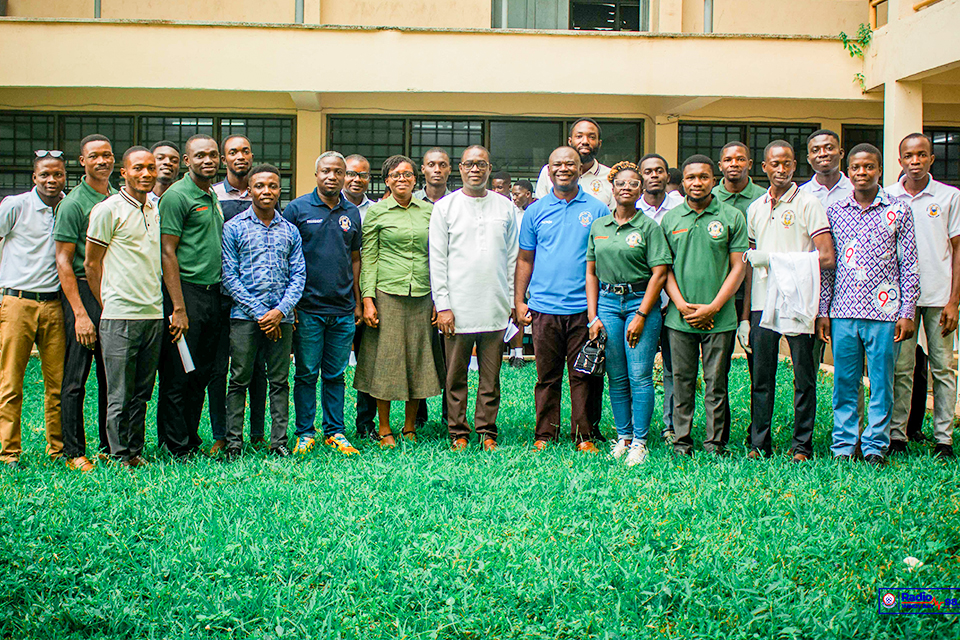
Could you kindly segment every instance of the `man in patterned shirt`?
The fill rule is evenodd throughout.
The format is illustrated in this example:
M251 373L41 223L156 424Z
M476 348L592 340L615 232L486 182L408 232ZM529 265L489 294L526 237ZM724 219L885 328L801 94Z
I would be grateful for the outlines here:
M919 294L918 261L913 216L908 206L891 198L879 185L882 162L880 151L870 144L859 144L849 154L848 173L854 187L854 195L831 206L827 212L839 261L835 271L823 270L816 335L826 342L832 342L835 373L833 402L834 406L833 454L837 458L852 458L857 442L859 420L857 400L864 354L867 360L871 393L866 426L861 437L861 446L865 461L879 466L883 464L889 442L893 400L894 367L901 342L913 336L915 307Z

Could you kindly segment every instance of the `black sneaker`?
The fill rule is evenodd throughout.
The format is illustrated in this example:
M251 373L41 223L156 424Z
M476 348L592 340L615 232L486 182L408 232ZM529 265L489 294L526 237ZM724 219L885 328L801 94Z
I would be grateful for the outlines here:
M950 459L954 458L954 453L952 445L939 443L935 445L933 455L935 458L942 459Z
M284 458L289 457L292 455L290 450L284 445L280 445L275 447L270 450L271 455Z
M522 356L514 356L509 356L508 362L509 366L516 369L522 369L527 364L525 360Z
M864 461L868 464L873 466L880 467L884 466L886 462L885 458L881 455L877 454L869 454L864 457Z
M907 454L907 441L903 440L891 440L887 450L888 455L901 454Z

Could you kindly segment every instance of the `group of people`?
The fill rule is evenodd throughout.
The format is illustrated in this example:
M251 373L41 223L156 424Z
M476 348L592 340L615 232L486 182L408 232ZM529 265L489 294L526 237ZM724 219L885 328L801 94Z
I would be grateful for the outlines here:
M746 352L752 381L748 457L769 457L780 337L787 337L794 373L794 434L789 453L797 463L812 457L817 375L824 343L831 343L835 370L832 455L882 464L887 454L905 451L914 376L924 387L927 357L933 377L935 454L951 457L956 378L952 357L960 292L960 191L932 179L933 143L923 134L908 135L899 146L903 177L887 189L880 187L881 152L871 145L859 144L847 156L848 176L839 171L844 154L837 133L821 129L807 139L807 160L817 175L799 187L793 180L798 163L793 145L781 139L767 144L761 166L771 185L766 191L751 180L751 149L736 140L722 147L718 165L706 155L691 155L676 171L657 153L606 167L596 159L602 144L601 125L586 117L572 124L567 145L553 150L535 185L494 170L489 151L479 144L466 148L457 162L463 188L450 192L451 156L439 147L426 152L419 168L405 155L391 156L380 167L387 193L370 199L371 166L363 156L324 151L315 162L316 188L280 209L280 171L255 162L247 137L193 135L181 150L170 140L124 152L119 192L109 185L115 162L110 140L95 133L81 142L82 181L65 196L66 168L62 151L36 151L33 190L0 203L0 288L0 462L18 467L24 374L33 344L40 350L48 454L89 472L83 409L85 381L96 363L100 459L143 466L146 408L159 372L158 442L174 456L185 459L200 451L199 425L206 400L216 451L229 461L242 454L247 412L250 443L283 457L323 444L349 456L358 452L345 435L345 370L355 354L356 434L394 448L398 438L413 440L427 417L425 399L443 393L442 414L454 451L470 447L467 376L472 363L480 370L473 429L483 450L497 449L501 364L507 339L510 365L523 367L522 330L530 325L537 372L534 450L543 450L559 439L563 373L567 369L571 403L571 437L578 452L598 453L605 379L574 367L585 342L603 339L610 406L618 435L611 452L631 466L645 462L654 406L653 366L657 351L663 355L663 434L677 455L691 455L698 372L703 369L704 451L723 455L731 428L727 381L736 339ZM294 445L288 449L290 355L294 358ZM401 433L389 427L393 401L405 403ZM916 326L923 322L926 355L917 366ZM871 381L869 407L863 409L863 371ZM265 440L267 398L271 427ZM214 184L222 164L227 177Z

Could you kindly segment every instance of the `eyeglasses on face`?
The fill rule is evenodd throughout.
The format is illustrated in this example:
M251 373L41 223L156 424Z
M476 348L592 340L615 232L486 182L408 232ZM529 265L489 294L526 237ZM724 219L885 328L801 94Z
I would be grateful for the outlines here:
M481 160L476 161L469 161L461 162L460 166L468 171L474 168L485 170L491 166L489 162Z
M623 188L624 186L628 186L631 188L639 188L641 183L640 180L634 179L628 180L615 180L613 184L615 188Z
M65 152L58 150L36 150L34 155L38 158L43 158L47 157L56 158L62 158Z
M359 178L365 180L370 178L370 172L365 172L347 171L345 175L348 178Z
M404 171L402 172L392 172L388 174L388 177L395 180L400 179L411 179L416 175L412 172L408 171Z

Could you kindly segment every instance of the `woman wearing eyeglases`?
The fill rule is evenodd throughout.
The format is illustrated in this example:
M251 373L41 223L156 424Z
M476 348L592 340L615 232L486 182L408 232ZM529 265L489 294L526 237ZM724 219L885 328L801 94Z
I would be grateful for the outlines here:
M420 400L440 394L440 380L444 368L439 356L439 335L433 325L437 315L432 303L428 256L428 235L432 205L412 196L416 180L415 165L408 157L398 155L387 158L382 167L382 175L391 194L369 208L363 224L362 260L360 286L363 303L363 320L367 328L360 349L353 387L377 399L380 445L393 448L397 443L389 425L390 401L405 401L403 436L415 441L417 408Z
M641 194L641 181L638 166L629 162L620 162L612 167L608 177L612 184L616 208L612 213L593 222L588 240L586 286L590 339L596 338L602 330L606 332L606 369L609 380L610 401L618 436L612 455L617 458L627 453L626 463L631 466L643 463L647 456L646 441L654 406L653 363L661 330L660 295L673 259L666 240L658 224L637 209L637 201Z

